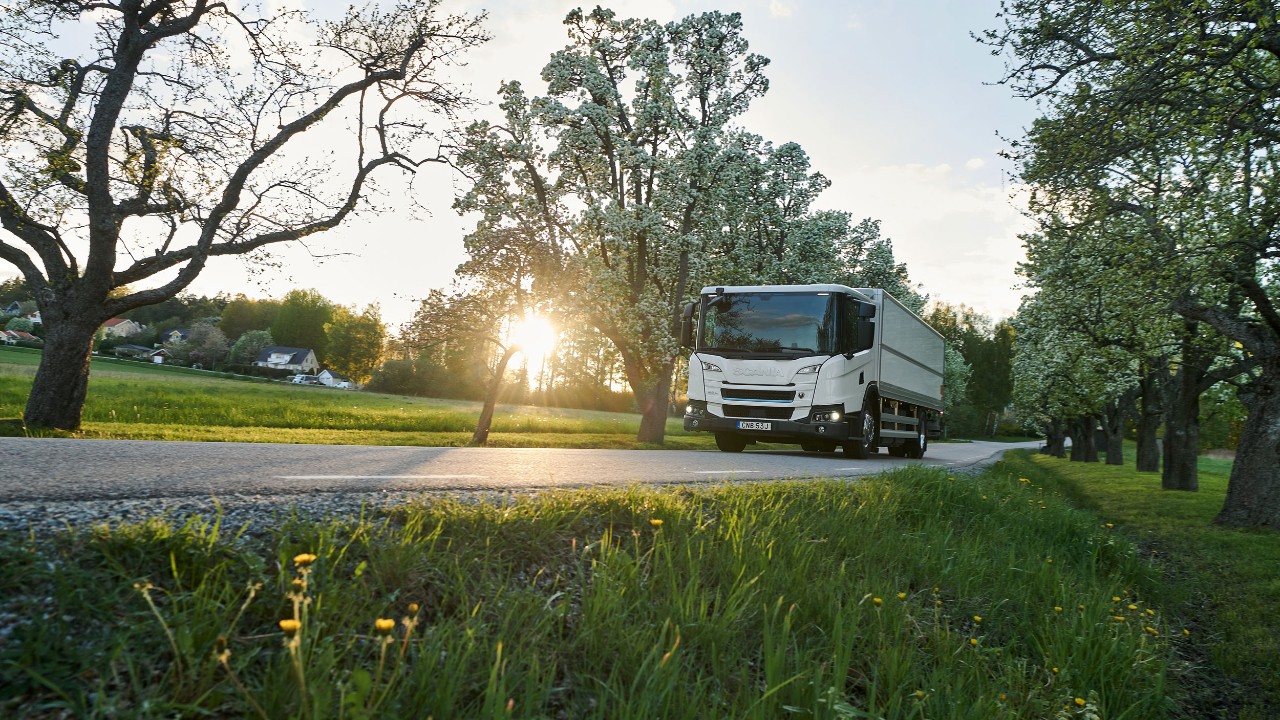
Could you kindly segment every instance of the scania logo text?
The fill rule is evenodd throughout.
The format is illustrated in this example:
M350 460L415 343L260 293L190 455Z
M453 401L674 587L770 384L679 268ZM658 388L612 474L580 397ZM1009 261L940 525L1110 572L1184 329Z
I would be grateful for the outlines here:
M781 377L783 374L781 369L774 367L740 367L734 368L733 373L736 376L760 376Z

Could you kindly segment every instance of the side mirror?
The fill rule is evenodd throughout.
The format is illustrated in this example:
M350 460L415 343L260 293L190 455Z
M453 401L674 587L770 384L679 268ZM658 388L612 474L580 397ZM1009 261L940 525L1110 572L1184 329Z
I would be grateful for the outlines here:
M857 352L869 349L873 346L874 342L875 325L868 316L859 320L858 325ZM875 309L874 306L870 306L873 314Z
M693 301L685 304L682 315L680 333L680 343L682 348L689 349L693 348L693 317L696 305Z
M876 308L873 304L862 302L864 303L859 303L859 317L868 319L876 317Z

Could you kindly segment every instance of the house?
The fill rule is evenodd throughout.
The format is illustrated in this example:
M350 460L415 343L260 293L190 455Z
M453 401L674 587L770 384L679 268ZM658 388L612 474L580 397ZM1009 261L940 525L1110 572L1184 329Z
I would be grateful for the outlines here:
M150 358L154 364L164 364L171 354L164 348L160 348L150 352Z
M15 316L22 314L22 303L15 300L11 302L11 303L0 309L0 315Z
M19 342L24 342L38 344L44 343L40 338L30 333L24 331L10 330L0 330L0 340L7 345L15 345Z
M190 335L190 330L185 328L176 328L164 332L159 335L157 339L157 343L167 343L184 342L188 340Z
M111 318L103 324L102 329L105 337L125 337L142 332L146 327L130 319L120 318Z
M141 359L150 357L152 353L152 349L144 346L130 344L118 345L113 349L113 353L118 357L126 358Z
M352 388L349 378L326 368L315 377L318 383L326 386L347 389Z
M305 373L312 373L320 367L312 349L277 346L268 346L263 349L251 365Z

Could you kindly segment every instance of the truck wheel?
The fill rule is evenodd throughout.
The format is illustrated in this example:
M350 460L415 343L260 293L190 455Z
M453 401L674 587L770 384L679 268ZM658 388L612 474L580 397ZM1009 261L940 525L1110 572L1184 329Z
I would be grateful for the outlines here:
M747 442L745 438L731 433L716 433L715 438L718 449L723 452L737 453L741 452L745 449Z
M878 444L877 439L879 424L879 412L873 407L862 413L862 437L853 439L843 446L844 452L856 459L866 459L877 450ZM874 401L878 404L878 401L869 397L868 402Z
M913 459L919 459L923 458L928 445L927 435L922 424L917 426L917 437L911 445L905 446L906 453L906 457Z

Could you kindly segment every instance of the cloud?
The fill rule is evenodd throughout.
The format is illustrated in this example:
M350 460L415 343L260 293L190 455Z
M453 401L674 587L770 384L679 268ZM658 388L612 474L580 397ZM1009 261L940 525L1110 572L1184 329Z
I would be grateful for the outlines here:
M906 263L912 281L921 284L932 299L967 304L995 318L1008 317L1016 312L1021 294L1015 268L1026 256L1018 235L1031 229L1022 212L1026 200L1021 188L974 184L954 175L949 165L904 164L849 168L830 175L834 186L819 200L824 206L851 211L855 220L867 217L881 220L882 235L893 240L896 260Z
M976 170L984 167L986 163L985 160L979 157L975 157L968 160L965 164L965 168L971 170Z
M777 17L791 17L793 12L790 6L778 0L771 0L769 8L770 15Z

